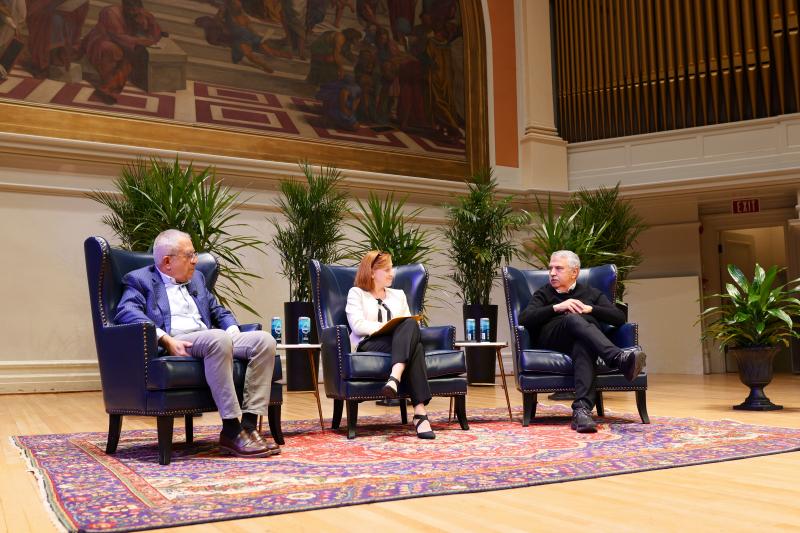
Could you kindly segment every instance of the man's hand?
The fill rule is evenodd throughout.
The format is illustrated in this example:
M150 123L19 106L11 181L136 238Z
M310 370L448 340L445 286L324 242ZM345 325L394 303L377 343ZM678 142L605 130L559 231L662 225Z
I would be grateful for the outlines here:
M592 310L592 306L587 305L577 299L571 298L553 306L554 311L561 313L582 314L589 314Z
M188 341L180 340L174 338L167 334L164 334L159 340L160 345L165 348L170 355L181 356L191 356L187 351L187 348L191 347L192 343Z

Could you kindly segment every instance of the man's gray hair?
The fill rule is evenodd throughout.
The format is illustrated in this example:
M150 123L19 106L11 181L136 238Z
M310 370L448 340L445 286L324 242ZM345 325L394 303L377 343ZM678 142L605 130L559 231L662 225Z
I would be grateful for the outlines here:
M551 254L551 260L556 257L561 257L566 258L569 268L580 268L580 260L577 254L571 251L567 250L559 250Z
M160 265L164 257L165 257L175 252L178 246L178 242L184 238L191 240L190 235L177 229L169 229L158 234L154 241L153 250L154 261L156 265Z

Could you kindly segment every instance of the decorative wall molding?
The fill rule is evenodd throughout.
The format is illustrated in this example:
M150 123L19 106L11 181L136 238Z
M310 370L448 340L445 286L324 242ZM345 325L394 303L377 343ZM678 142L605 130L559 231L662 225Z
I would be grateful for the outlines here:
M604 140L570 144L568 148L570 190L589 188L620 182L627 193L641 195L658 194L665 191L678 193L692 191L716 190L755 185L753 181L772 186L796 186L800 171L800 113L769 118Z
M280 181L288 177L299 177L301 173L296 163L290 163L188 152L182 152L89 141L0 132L0 158L5 166L12 166L15 155L21 161L27 158L35 158L40 162L47 162L56 169L71 164L106 166L109 178L117 175L119 166L130 163L138 158L156 157L166 160L173 160L177 157L183 162L192 162L196 167L215 166L217 172L230 185L258 191L276 191ZM369 192L393 192L400 197L408 195L414 203L440 206L451 201L455 195L467 193L467 186L460 182L346 169L342 169L345 185L354 197L366 197ZM57 186L13 182L4 177L0 166L0 191L61 196L82 197L90 188ZM525 189L506 185L498 188L499 195L514 195L516 203L532 205L536 195L543 197L548 191L537 189ZM257 202L247 202L242 208L272 211L272 206L257 207ZM554 202L566 199L566 193L552 192Z
M0 361L0 394L53 392L72 391L88 391L100 389L100 380L98 364L95 359L87 360L77 360Z

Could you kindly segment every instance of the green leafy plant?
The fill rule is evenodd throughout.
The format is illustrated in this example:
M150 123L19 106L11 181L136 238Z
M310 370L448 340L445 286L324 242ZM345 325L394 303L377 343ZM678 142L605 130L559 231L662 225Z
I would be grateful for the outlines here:
M800 314L800 301L795 295L800 288L800 277L783 285L774 286L778 271L783 270L774 265L766 271L756 263L753 279L749 281L737 266L729 264L727 270L734 283L726 283L726 293L711 295L706 298L718 298L722 300L721 305L707 309L699 315L707 322L704 338L713 338L719 342L720 349L774 346L781 344L788 346L791 338L800 338L794 321Z
M393 264L402 265L425 262L434 254L433 238L430 232L422 229L415 223L415 219L422 211L421 207L405 214L403 210L407 197L395 201L394 194L390 193L382 200L371 191L365 204L356 199L359 210L350 212L360 222L347 224L358 232L364 239L349 241L354 245L349 255L350 259L359 260L369 250L379 250L389 252L392 256Z
M490 170L476 172L468 181L469 191L465 196L456 197L456 204L445 206L447 213L447 225L443 232L445 239L450 244L447 255L452 265L451 279L458 289L464 303L488 305L490 301L490 292L498 276L498 270L503 261L508 262L519 254L513 239L513 233L521 227L527 219L524 213L515 211L511 204L512 197L496 198L497 183Z
M335 166L320 166L317 173L308 163L304 162L299 164L306 180L283 180L280 185L280 197L275 201L283 212L286 222L283 226L275 217L271 221L277 231L272 241L281 259L282 275L289 281L290 301L311 302L311 287L308 266L309 259L313 258L325 263L334 263L343 258L345 254L339 249L344 236L341 230L341 223L347 211L347 196L337 188L342 179L341 173Z
M538 212L532 218L536 221L530 226L531 238L523 243L531 257L531 265L546 269L551 254L558 250L571 250L580 257L582 266L589 267L611 263L617 265L617 296L621 301L625 292L625 283L633 269L642 262L641 254L633 249L633 245L640 234L648 227L629 202L619 199L619 184L612 188L603 187L591 191L583 189L573 194L564 205L560 214L556 214L550 196L545 207L537 198Z
M215 285L215 294L223 305L234 303L257 315L244 296L243 287L251 287L251 281L259 276L245 270L239 255L250 248L263 253L264 242L254 237L240 234L248 225L235 222L236 216L235 207L241 202L239 193L234 193L217 179L213 166L195 172L191 163L183 168L177 158L171 164L155 158L149 160L141 159L123 167L121 174L114 182L116 192L94 191L87 196L107 207L112 212L102 217L102 222L110 227L120 240L123 248L135 251L146 251L150 249L155 238L161 231L172 228L188 233L196 250L209 252L218 257L220 282Z

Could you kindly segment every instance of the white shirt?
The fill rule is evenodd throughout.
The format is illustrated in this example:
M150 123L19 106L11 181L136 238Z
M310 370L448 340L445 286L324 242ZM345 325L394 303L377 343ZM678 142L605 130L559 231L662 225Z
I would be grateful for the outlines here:
M173 278L156 269L159 273L164 284L170 308L171 318L171 332L172 336L210 329L203 321L196 303L188 291L188 283L179 283ZM225 330L230 335L240 332L238 326L232 325ZM167 333L158 327L156 331L158 339Z
M351 350L355 351L360 341L366 336L378 330L388 319L386 311L381 305L383 322L378 322L378 315L379 305L376 298L369 292L353 286L348 293L346 308L346 312L351 332L350 336ZM392 318L406 316L411 316L405 293L401 290L397 289L386 288L386 298L382 299L384 305L391 310Z
M555 289L558 294L565 294L571 291L576 287L577 281L576 281L565 291Z

